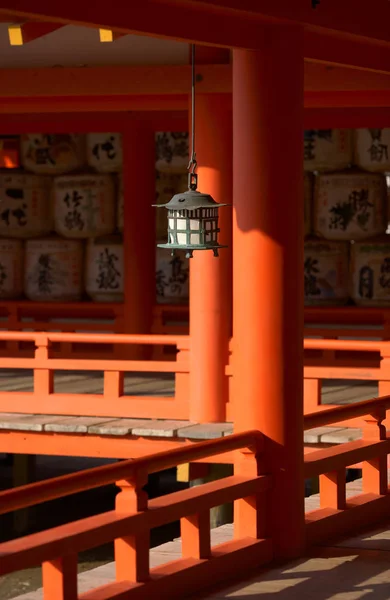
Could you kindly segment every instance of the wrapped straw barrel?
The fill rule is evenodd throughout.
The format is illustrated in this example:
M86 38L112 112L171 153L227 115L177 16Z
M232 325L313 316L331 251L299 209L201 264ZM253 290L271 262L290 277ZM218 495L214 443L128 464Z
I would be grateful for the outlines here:
M27 298L34 301L64 302L79 301L82 295L83 287L83 242L79 240L69 240L54 237L43 239L26 241L25 253L25 267L24 288Z
M68 175L55 178L54 183L55 228L56 232L65 237L72 238L90 238L110 234L114 231L116 223L116 206L114 181L110 175L90 174L82 175Z
M113 173L121 171L123 158L122 151L122 135L118 133L91 133L87 135L87 161L89 166L99 172L106 173Z
M23 244L20 240L4 239L0 239L0 299L4 300L17 299L23 294Z
M307 173L304 173L304 234L309 235L311 231L311 211L312 189L312 181L311 174Z
M53 228L53 218L51 206L51 197L50 192L52 183L51 178L40 176L12 172L0 175L0 236L5 237L25 238L41 236L50 233Z
M379 238L362 242L354 243L351 249L351 295L356 304L360 306L390 306L390 240L386 235Z
M175 194L180 193L188 189L188 175L187 171L183 173L165 173L156 171L156 204L167 204ZM167 239L167 215L165 211L156 210L156 232L158 241Z
M304 134L304 171L326 171L341 170L347 168L352 162L353 147L352 140L352 131L347 129L329 129L325 130L306 130Z
M86 257L86 290L89 296L97 302L123 302L124 294L124 258L123 245L121 236L114 235L88 241Z
M326 305L345 304L348 299L348 264L349 244L346 242L331 242L324 240L309 240L305 242L304 251L304 283L305 305Z
M314 231L316 235L331 240L360 240L384 233L386 229L386 183L384 175L363 173L346 172L344 173L318 175L316 179L314 202Z
M384 172L390 170L390 129L358 129L355 133L355 161L356 165L365 170L375 172Z
M158 248L156 256L156 293L158 303L176 303L188 301L189 295L189 263L184 251L177 251L173 257L167 250Z
M85 136L76 134L26 134L21 136L21 157L24 168L34 173L41 174L61 174L81 168L85 163Z
M166 173L176 173L181 174L188 166L189 159L188 132L156 132L156 169L161 172Z

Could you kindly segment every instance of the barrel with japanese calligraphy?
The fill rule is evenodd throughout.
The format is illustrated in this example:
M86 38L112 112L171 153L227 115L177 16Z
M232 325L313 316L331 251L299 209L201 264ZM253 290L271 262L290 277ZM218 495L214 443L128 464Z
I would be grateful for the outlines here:
M188 189L188 173L187 171L179 173L166 173L157 171L156 176L156 204L167 204L175 194L182 193ZM158 241L166 240L167 236L167 216L166 211L162 211L156 210L156 233Z
M356 165L365 170L375 172L384 172L390 170L390 129L357 129L355 132L355 161Z
M155 137L156 143L156 169L161 172L166 173L182 173L188 166L189 159L188 132L157 132Z
M24 291L27 298L33 301L64 302L78 301L82 298L83 286L83 242L79 240L68 240L55 237L27 241L25 251Z
M113 233L116 225L116 212L115 189L113 178L109 175L90 174L72 175L57 177L54 181L54 201L55 231L66 238L90 238Z
M304 131L304 171L326 171L341 170L346 168L352 163L353 153L352 130L344 129L339 129L313 130Z
M22 164L24 168L34 173L41 174L60 174L76 170L84 166L86 161L85 154L85 136L77 134L26 134L21 136L21 154Z
M351 250L351 261L350 265L351 273L351 296L355 303L360 306L390 306L390 240L385 236L381 236L380 238L368 240L363 242L353 243Z
M25 238L41 236L50 233L53 228L53 217L50 194L52 182L51 178L42 176L11 172L0 175L0 236L10 238Z
M0 239L0 299L7 300L19 298L23 293L23 270L24 250L22 241L13 239Z
M88 241L86 257L86 291L91 298L97 302L123 302L124 296L124 259L123 244L121 236L114 235Z
M348 282L348 276L349 242L338 242L322 240L309 240L305 242L304 251L304 291L305 305L340 305L345 304L348 300L349 291Z
M123 177L122 173L119 173L117 179L116 185L117 195L117 227L120 232L123 232L124 228L124 196L123 181Z
M87 159L88 165L97 171L105 173L114 173L122 170L122 135L118 133L91 133L87 135Z
M188 302L189 294L189 261L185 256L185 252L181 251L177 251L174 256L165 250L158 248L156 256L156 294L158 303L184 303Z
M310 234L311 230L311 211L312 189L313 184L311 174L307 173L304 173L304 232L305 236Z
M331 240L363 240L384 233L387 225L386 196L387 196L385 175L356 172L345 172L345 173L317 175L316 179L314 209L314 231L316 235Z

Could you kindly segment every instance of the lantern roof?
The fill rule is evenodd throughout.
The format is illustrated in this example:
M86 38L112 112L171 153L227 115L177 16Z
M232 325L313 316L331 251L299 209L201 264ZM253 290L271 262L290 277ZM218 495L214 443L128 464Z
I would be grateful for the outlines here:
M227 204L221 204L216 202L211 195L193 190L190 190L174 195L168 203L155 205L157 208L164 207L170 210L194 210L204 208L219 208L223 206L227 206Z

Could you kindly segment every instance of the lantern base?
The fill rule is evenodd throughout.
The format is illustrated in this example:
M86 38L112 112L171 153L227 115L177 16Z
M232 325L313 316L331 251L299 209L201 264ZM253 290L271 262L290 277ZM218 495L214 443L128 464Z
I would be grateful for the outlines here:
M229 247L224 245L206 246L207 245L201 246L187 246L171 244L167 243L168 244L158 244L157 247L164 249L171 250L171 255L174 256L176 251L186 251L186 258L193 258L193 251L204 250L209 250L213 251L214 257L219 257L219 249Z

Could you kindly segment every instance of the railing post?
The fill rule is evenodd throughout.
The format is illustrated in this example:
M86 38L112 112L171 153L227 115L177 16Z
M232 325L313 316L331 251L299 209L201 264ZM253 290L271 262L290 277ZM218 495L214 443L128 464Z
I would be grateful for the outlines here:
M304 379L304 414L317 411L321 403L322 381L318 379Z
M116 575L117 581L127 580L137 582L146 581L149 577L149 556L150 542L149 531L142 531L144 532L116 539L114 543L115 553ZM125 514L129 514L147 510L148 506L148 497L146 493L143 489L149 479L146 472L137 472L132 479L119 481L115 484L122 490L116 497L116 504L115 508L118 513Z
M210 510L204 510L197 514L182 518L180 521L182 544L182 554L183 558L188 558L205 559L210 557L211 553L210 522Z
M188 403L190 388L190 359L189 340L188 336L185 340L181 341L177 344L177 349L176 362L179 366L183 364L186 365L187 369L183 369L183 372L177 372L175 375L175 398L178 403Z
M268 510L269 506L269 499L268 494L263 492L261 495L251 496L235 501L234 506L234 537L239 538L252 537L256 539L263 539L270 536L271 532L269 527L270 523ZM261 473L260 465L256 453L248 449L245 449L238 453L235 465L235 474L247 477L258 477Z
M35 360L36 366L34 366L34 395L39 395L46 396L54 392L54 372L48 367L47 363L49 356L50 341L46 335L43 334L35 337Z
M381 351L380 372L380 379L378 382L378 396L381 397L390 395L390 341L383 344Z
M380 495L387 495L388 488L387 457L385 454L369 461L365 461L362 468L363 490L364 493L372 493ZM369 441L386 440L386 428L383 424L387 413L384 409L376 411L376 413L365 418L365 425L363 429L363 439Z
M117 371L104 371L104 398L112 400L117 400L121 396L123 396L124 390L124 373Z
M323 474L319 476L320 500L320 504L321 508L330 508L340 510L344 510L346 507L346 474L344 468L337 471Z
M49 561L42 563L42 576L44 600L78 600L77 579L77 554L71 554Z

